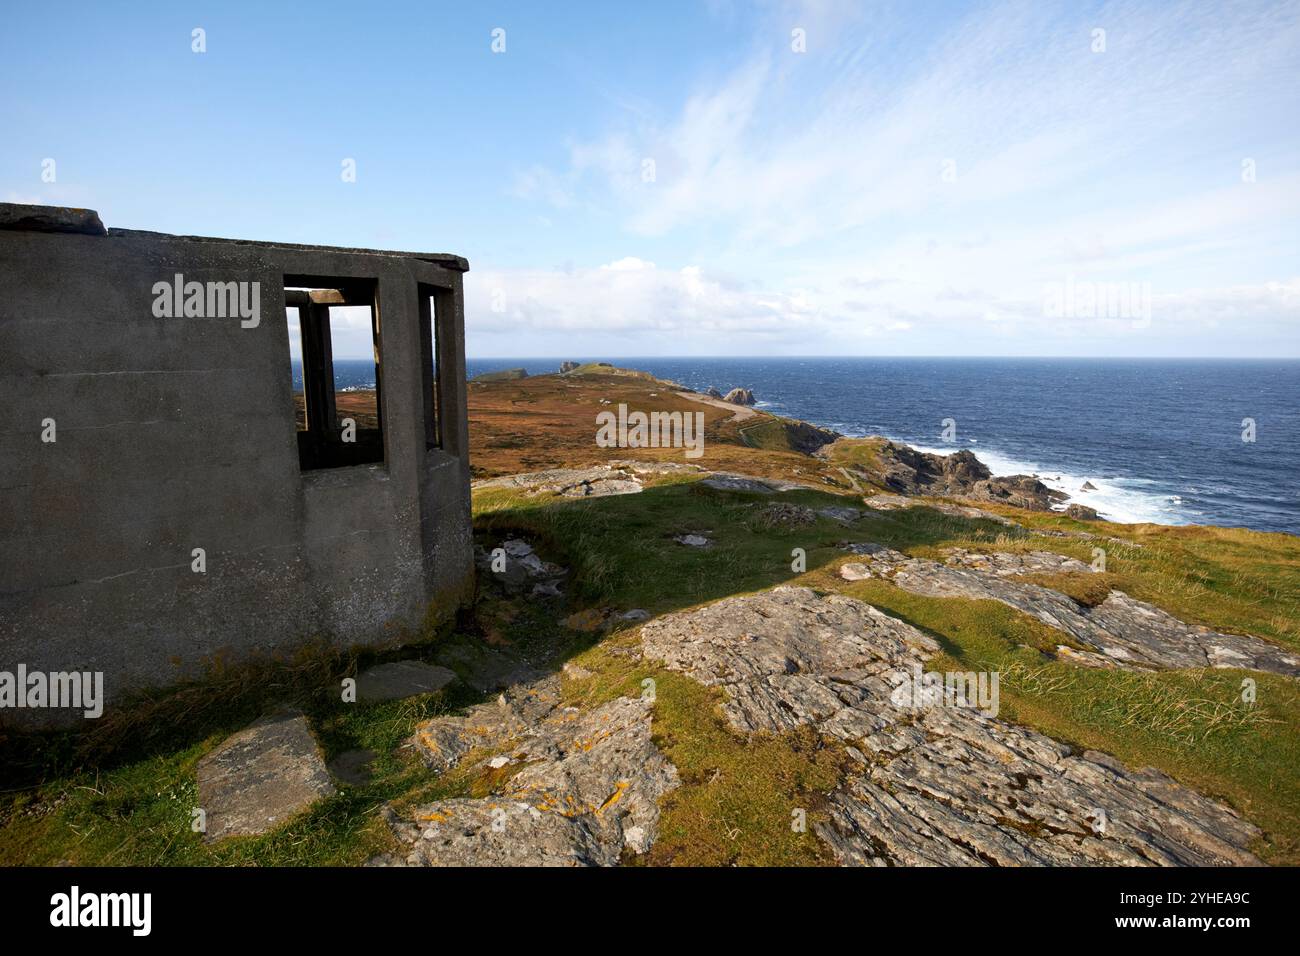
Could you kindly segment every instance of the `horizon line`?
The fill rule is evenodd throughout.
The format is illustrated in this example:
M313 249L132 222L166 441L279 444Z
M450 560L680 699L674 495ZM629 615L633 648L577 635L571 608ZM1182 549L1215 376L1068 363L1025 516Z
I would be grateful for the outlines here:
M1219 362L1242 361L1291 362L1300 361L1300 356L1176 356L1154 355L1122 356L1088 355L984 355L918 354L808 354L804 355L638 355L600 356L601 361L616 358L622 360L643 359L745 359L782 360L819 359L964 359L1029 360L1144 361L1214 361ZM501 361L508 360L531 361L550 360L567 361L597 361L592 357L575 359L564 354L550 355L467 355L466 361Z

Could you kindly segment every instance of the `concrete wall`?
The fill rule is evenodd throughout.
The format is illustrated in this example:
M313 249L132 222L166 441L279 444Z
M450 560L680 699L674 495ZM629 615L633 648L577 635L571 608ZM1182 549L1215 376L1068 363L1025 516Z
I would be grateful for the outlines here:
M467 593L472 574L461 273L466 265L457 258L202 239L116 230L96 236L0 229L0 397L5 405L0 450L0 670L103 671L108 701L133 688L167 684L200 671L206 657L279 651L316 635L341 645L397 641L419 626L432 598L451 608ZM378 280L385 463L305 472L299 468L283 291L286 273ZM238 318L155 318L153 285L177 273L189 281L260 282L260 326L242 329ZM438 342L444 449L425 447L417 283L444 288L455 308L440 310ZM0 709L0 721L49 719L48 714ZM206 574L192 571L192 550L206 549ZM44 419L55 419L57 441L41 442Z

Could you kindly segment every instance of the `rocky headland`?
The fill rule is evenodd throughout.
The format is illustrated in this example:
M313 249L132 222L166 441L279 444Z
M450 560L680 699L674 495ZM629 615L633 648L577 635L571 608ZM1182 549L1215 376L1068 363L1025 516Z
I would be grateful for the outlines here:
M1029 475L996 476L969 450L934 455L879 437L855 439L629 369L566 362L560 373L480 380L469 390L478 592L450 623L389 652L222 685L264 688L263 709L240 703L199 748L186 736L144 775L134 763L96 786L112 795L112 817L78 776L46 785L49 796L0 818L0 840L15 861L126 862L139 838L132 806L152 807L160 792L190 794L206 812L207 833L147 843L148 862L279 865L306 862L388 865L1250 865L1300 862L1300 634L1293 599L1300 585L1300 547L1291 536L1229 529L1095 523L1096 513ZM679 447L605 448L593 443L594 416L615 406L704 415L703 456L687 461ZM911 680L997 680L998 701L898 696ZM93 840L41 842L31 832L93 821ZM128 741L139 728L104 728L102 736ZM199 691L187 688L176 707L191 714ZM355 682L355 702L339 702L346 681Z

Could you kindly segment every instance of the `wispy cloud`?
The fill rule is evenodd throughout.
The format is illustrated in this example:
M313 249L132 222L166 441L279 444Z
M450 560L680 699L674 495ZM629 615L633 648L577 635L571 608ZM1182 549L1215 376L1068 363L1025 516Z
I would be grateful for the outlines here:
M577 203L604 211L631 252L640 246L681 250L674 269L639 269L635 280L613 281L608 270L497 275L487 284L521 290L520 320L567 328L677 329L697 334L778 335L784 326L802 340L868 348L899 332L903 350L936 351L946 335L966 335L968 346L1005 350L1008 337L1045 342L1069 333L1041 312L1042 286L1069 276L1150 283L1157 322L1117 348L1160 349L1229 308L1269 329L1298 317L1293 293L1300 241L1292 228L1300 209L1300 136L1278 118L1300 114L1300 7L1254 3L1111 4L1086 12L1071 4L1005 4L952 16L933 10L926 20L887 8L875 18L840 3L769 9L747 55L714 82L702 84L656 125L641 110L594 140L572 144L564 169L532 168L521 176L519 193L562 208ZM796 26L806 31L807 53L792 52L789 35ZM744 287L711 286L707 275L743 276Z

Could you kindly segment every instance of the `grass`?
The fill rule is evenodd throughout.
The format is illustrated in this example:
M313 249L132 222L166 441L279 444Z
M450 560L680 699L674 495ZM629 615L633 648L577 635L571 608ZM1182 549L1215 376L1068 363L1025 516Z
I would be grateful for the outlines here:
M0 838L0 857L10 864L45 865L68 863L83 865L354 865L389 847L389 835L374 813L379 806L429 778L428 772L397 757L397 746L413 729L415 723L440 708L432 699L385 704L346 714L315 715L312 721L328 757L352 746L370 746L379 753L374 780L364 787L347 787L265 836L231 839L209 846L191 828L191 812L199 803L194 771L200 758L220 743L226 734L215 734L196 744L98 772L89 771L16 795L4 812ZM449 779L443 785L454 792L456 782Z
M914 554L937 557L950 547L1011 551L1052 550L1090 562L1099 543L1107 548L1107 573L1054 574L1038 580L1085 603L1098 603L1116 586L1194 622L1294 641L1286 580L1295 573L1293 538L1224 529L1114 528L1144 546L1040 536L990 521L953 517L925 508L869 515L848 530L823 519L811 527L790 529L745 520L760 497L716 492L688 482L676 482L623 498L561 504L497 497L478 501L481 524L521 529L559 548L580 541L570 552L581 573L590 568L599 584L585 598L664 612L789 581L853 594L936 635L946 649L932 668L997 670L1004 674L1003 715L1082 748L1102 749L1135 766L1154 766L1237 807L1267 833L1258 851L1274 863L1300 863L1300 742L1293 731L1300 721L1300 701L1294 681L1271 675L1227 671L1139 673L1088 669L1044 660L1040 652L1065 642L1062 634L999 603L919 597L879 580L846 585L834 572L847 556L837 545L842 540L874 540ZM687 787L670 801L677 861L727 859L728 846L717 839L719 796ZM743 790L790 792L780 768L790 763L813 778L794 741L767 740L765 758L749 771ZM707 530L716 544L702 553L671 543L671 532ZM1033 528L1096 529L1055 515L1020 515ZM779 499L815 506L844 499L812 491L783 494ZM1241 702L1241 682L1247 675L1259 684L1259 702L1250 708ZM788 567L791 547L806 548L808 573L802 577ZM708 753L722 753L726 747L699 727L690 730ZM1249 540L1249 556L1232 545ZM1226 605L1215 598L1228 588Z
M877 437L858 439L842 438L823 450L833 463L842 467L861 469L873 474L879 474L884 467L880 456L881 449L887 444L885 439Z
M827 570L811 576L807 583L830 587L866 601L934 635L944 650L929 662L929 669L997 671L1000 675L1001 716L1082 748L1105 751L1131 766L1154 766L1201 792L1226 800L1266 832L1257 852L1270 863L1300 864L1300 739L1294 731L1300 723L1300 690L1294 680L1276 675L1223 670L1143 672L1086 668L1044 659L1037 649L1059 643L1060 633L997 602L927 598L907 593L887 582L874 580L845 584ZM1257 682L1257 702L1252 706L1242 702L1242 681L1248 678Z
M1042 586L1065 594L1078 603L1087 607L1096 607L1103 603L1115 587L1115 577L1104 573L1082 572L1065 572L1052 574L1031 574L1020 576L1017 580Z
M645 859L629 861L652 865L722 866L727 865L829 865L833 860L811 828L825 818L824 801L842 774L846 758L841 746L828 743L806 728L780 735L761 734L747 740L730 729L720 711L721 694L682 675L610 651L635 641L628 635L579 656L576 662L592 672L592 677L566 683L566 703L589 708L620 696L640 696L647 678L654 681L653 740L677 768L681 784L662 804L658 839ZM802 811L803 829L792 826L796 811Z
M867 514L848 528L825 518L800 528L761 520L759 505L778 500L814 508L858 503L858 498L810 488L776 496L716 492L687 475L652 480L642 494L574 501L485 488L474 496L475 531L484 544L522 533L548 557L572 568L570 606L560 615L535 602L486 600L444 640L508 644L555 667L572 658L592 676L562 683L568 702L587 708L655 682L654 739L678 769L682 785L663 801L658 842L641 862L653 865L818 865L831 862L812 830L844 769L844 752L809 730L744 739L731 731L720 713L720 692L624 653L637 641L634 628L604 636L563 623L569 611L642 608L659 615L789 582L859 597L937 637L943 649L929 665L936 670L996 670L1000 675L1001 715L1076 746L1106 751L1132 766L1152 766L1231 804L1265 831L1257 851L1268 862L1300 865L1300 684L1284 677L1222 670L1145 673L1088 669L1043 657L1064 635L998 602L920 597L875 579L847 584L836 574L845 541L874 541L916 556L941 558L947 549L1059 552L1090 563L1102 547L1107 571L1028 578L1092 605L1117 588L1188 621L1300 648L1300 541L1291 536L1232 529L1087 524L1058 515L987 506L1025 526L950 516L926 507ZM337 700L337 679L375 657L307 649L291 660L216 667L206 680L152 696L129 715L105 719L92 738L54 735L8 741L5 793L0 796L0 859L9 864L264 865L349 865L391 847L376 809L492 792L500 777L463 770L435 776L401 747L421 720L477 701L469 691L373 706L346 706ZM303 709L328 756L363 747L378 753L370 783L348 788L265 836L207 845L189 829L198 759L272 703L288 700ZM599 399L695 411L702 407L674 396L650 397L662 385L593 368L578 381L554 375L472 388L476 472L486 474L587 463ZM784 450L771 424L749 422L774 448L748 448L728 413L704 406L711 425L704 466L843 488L839 465L874 474L874 441L838 442L823 461ZM707 549L686 548L672 539L689 531L711 539ZM1242 702L1244 679L1256 681L1257 703ZM1046 531L1089 532L1097 539L1047 536ZM796 810L807 813L806 832L790 827Z

